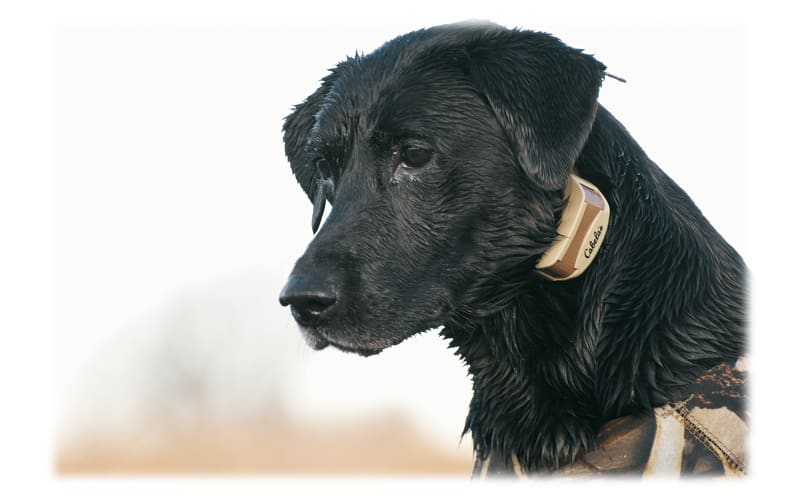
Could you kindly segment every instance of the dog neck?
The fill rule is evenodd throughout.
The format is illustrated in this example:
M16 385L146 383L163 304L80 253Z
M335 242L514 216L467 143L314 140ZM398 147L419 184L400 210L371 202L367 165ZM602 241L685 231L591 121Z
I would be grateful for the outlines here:
M670 402L698 372L724 361L737 359L744 352L745 268L741 258L714 230L687 196L651 162L619 123L601 107L593 130L576 164L582 173L602 186L614 213L606 242L596 261L579 278L555 283L535 276L532 269L523 264L496 274L505 291L514 281L513 296L481 316L462 314L442 331L468 365L475 389L464 431L471 433L479 459L489 454L508 463L516 458L527 470L558 467L593 445L599 425L613 418Z
M579 350L574 349L576 338L571 332L577 332L576 318L580 280L565 281L546 293L541 289L553 287L551 283L541 280L533 293L523 293L510 307L479 320L446 327L442 332L466 363L473 382L473 397L463 433L471 433L477 455L483 458L491 452L494 460L505 460L509 465L515 456L530 469L546 467L573 459L572 452L592 445L597 414L592 398L591 365L588 359L581 359ZM551 435L541 430L552 427L553 418L567 425L564 432L574 437L575 443L563 448L567 456L561 457L562 450L544 443ZM577 416L568 423L563 417L563 411Z

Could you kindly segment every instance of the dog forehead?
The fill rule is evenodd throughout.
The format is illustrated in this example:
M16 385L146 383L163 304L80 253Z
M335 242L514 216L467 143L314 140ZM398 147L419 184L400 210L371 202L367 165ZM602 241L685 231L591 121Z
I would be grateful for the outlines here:
M316 124L312 132L315 142L322 143L340 142L346 138L351 141L355 134L366 133L378 124L390 125L410 116L418 117L423 112L431 112L438 108L446 108L461 93L471 94L472 90L465 75L454 62L454 57L447 57L447 51L454 48L452 37L432 36L423 39L405 40L413 33L389 42L372 53L349 58L337 66L338 76L323 100L316 117Z
M356 56L341 63L337 68L339 75L325 96L315 117L316 125L312 131L312 135L317 135L324 139L329 139L354 133L359 127L364 127L366 118L365 112L374 106L377 96L385 85L386 75L388 68L385 61L376 61L367 59L362 56Z

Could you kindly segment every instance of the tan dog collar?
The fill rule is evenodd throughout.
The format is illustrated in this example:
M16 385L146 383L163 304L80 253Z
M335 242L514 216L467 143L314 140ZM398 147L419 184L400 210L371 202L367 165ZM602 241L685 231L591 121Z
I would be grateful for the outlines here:
M559 235L556 241L543 255L537 264L536 269L539 274L553 281L567 280L580 276L596 257L607 231L610 214L609 204L599 189L586 180L574 174L570 177L564 193L567 205L562 213L562 218L557 231Z

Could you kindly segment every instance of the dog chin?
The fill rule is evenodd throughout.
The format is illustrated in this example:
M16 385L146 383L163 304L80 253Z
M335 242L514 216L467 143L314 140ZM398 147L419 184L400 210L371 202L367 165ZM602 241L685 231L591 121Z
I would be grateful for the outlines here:
M347 341L342 341L319 329L311 328L301 328L304 338L308 346L315 350L322 350L330 346L345 352L355 353L364 356L369 356L377 354L387 347L394 345L390 343L384 346L366 345L360 345Z
M365 343L360 345L350 341L343 341L332 337L319 329L305 327L301 329L304 338L308 346L317 351L322 350L329 346L333 347L344 352L356 353L362 356L371 356L379 353L387 348L400 343L409 337L434 331L438 333L443 327L439 326L417 331L417 332L400 338L396 340L374 341Z
M300 328L304 339L307 345L314 350L318 351L323 349L329 346L330 342L326 339L312 330L307 328Z

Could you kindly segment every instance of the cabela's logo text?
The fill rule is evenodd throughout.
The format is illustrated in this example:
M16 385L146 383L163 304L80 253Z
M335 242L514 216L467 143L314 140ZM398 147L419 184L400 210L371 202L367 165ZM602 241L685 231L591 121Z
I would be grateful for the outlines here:
M588 246L584 251L584 258L589 259L597 246L597 243L605 228L601 225L596 230L593 234L593 239L589 242Z

